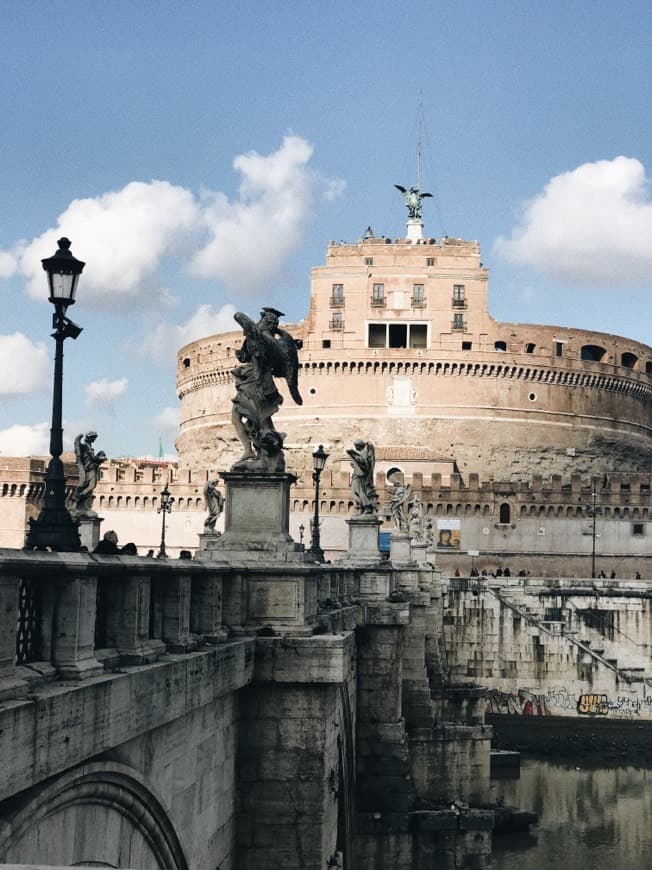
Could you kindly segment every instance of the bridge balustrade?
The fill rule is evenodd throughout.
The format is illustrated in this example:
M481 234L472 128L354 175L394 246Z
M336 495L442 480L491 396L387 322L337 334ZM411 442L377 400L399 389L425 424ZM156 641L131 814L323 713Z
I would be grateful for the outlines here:
M361 595L358 571L337 565L268 566L224 565L196 560L161 560L129 556L108 556L85 553L50 553L0 549L0 700L25 694L31 684L50 678L81 680L100 675L105 669L155 662L163 652L186 653L201 645L219 643L231 635L255 633L263 628L305 634L306 627L317 625L325 613L349 608L367 595Z

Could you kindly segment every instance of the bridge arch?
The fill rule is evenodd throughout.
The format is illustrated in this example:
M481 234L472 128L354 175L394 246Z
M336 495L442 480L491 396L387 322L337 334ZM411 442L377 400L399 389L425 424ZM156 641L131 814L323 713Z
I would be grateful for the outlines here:
M188 865L180 842L165 809L136 771L126 766L108 761L89 763L65 772L36 793L28 790L17 805L12 798L12 811L4 817L4 826L0 839L0 862L46 864L64 866L137 867L141 870L188 870ZM68 831L65 838L60 835L63 830Z

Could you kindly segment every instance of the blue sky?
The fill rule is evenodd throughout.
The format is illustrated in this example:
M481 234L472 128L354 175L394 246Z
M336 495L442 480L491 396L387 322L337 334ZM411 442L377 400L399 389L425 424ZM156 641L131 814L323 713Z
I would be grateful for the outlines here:
M490 311L500 320L582 326L651 341L652 206L647 175L652 172L651 73L652 7L647 2L470 2L446 3L330 2L75 2L61 3L6 2L0 32L0 289L4 303L0 337L0 454L47 453L53 346L49 334L51 312L39 260L54 253L56 237L70 235L75 255L87 263L71 318L85 328L79 340L65 342L64 417L68 444L79 430L97 429L99 446L111 456L157 454L159 434L167 454L174 455L176 348L186 341L231 325L232 305L256 316L260 304L273 304L295 321L307 312L310 267L323 263L328 239L355 241L370 223L377 234L401 235L405 219L404 204L392 185L414 182L418 105L422 93L425 124L422 187L437 195L424 206L426 233L479 240L490 275Z

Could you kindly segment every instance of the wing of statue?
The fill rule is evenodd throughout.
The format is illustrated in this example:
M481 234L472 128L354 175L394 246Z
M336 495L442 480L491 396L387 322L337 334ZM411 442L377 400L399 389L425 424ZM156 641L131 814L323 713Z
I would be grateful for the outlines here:
M83 460L83 454L82 447L83 433L76 435L74 442L74 450L78 468L79 480L79 485L82 486L86 480L86 469Z
M423 198L432 198L434 195L430 193L420 193L420 197Z
M401 192L404 194L407 192L405 187L401 186L402 185L395 184L394 186Z
M369 474L372 476L374 472L375 468L375 448L373 443L369 441L367 444L367 453L369 470Z
M284 377L287 382L291 396L298 405L302 405L303 401L298 389L298 375L299 363L298 359L297 346L293 337L285 330L278 328L277 333L279 337L277 342L282 346L284 361L284 372L279 372L275 371L274 373Z

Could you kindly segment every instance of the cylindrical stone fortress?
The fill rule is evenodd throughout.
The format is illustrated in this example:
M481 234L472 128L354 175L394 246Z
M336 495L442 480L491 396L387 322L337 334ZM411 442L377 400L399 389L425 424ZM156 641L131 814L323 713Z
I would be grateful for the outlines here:
M428 458L454 464L463 476L473 473L499 480L524 479L534 474L594 474L652 470L652 348L620 336L558 326L499 323L488 314L487 271L481 264L478 243L453 239L392 240L367 236L356 244L329 244L326 265L313 269L309 316L288 330L303 341L299 385L305 404L296 406L280 383L285 401L274 422L285 435L287 469L299 474L311 466L311 451L322 442L335 460L346 461L345 449L360 435L395 458ZM177 384L181 407L178 449L181 466L194 469L228 469L242 451L231 421L235 351L243 339L240 330L194 341L179 350Z

